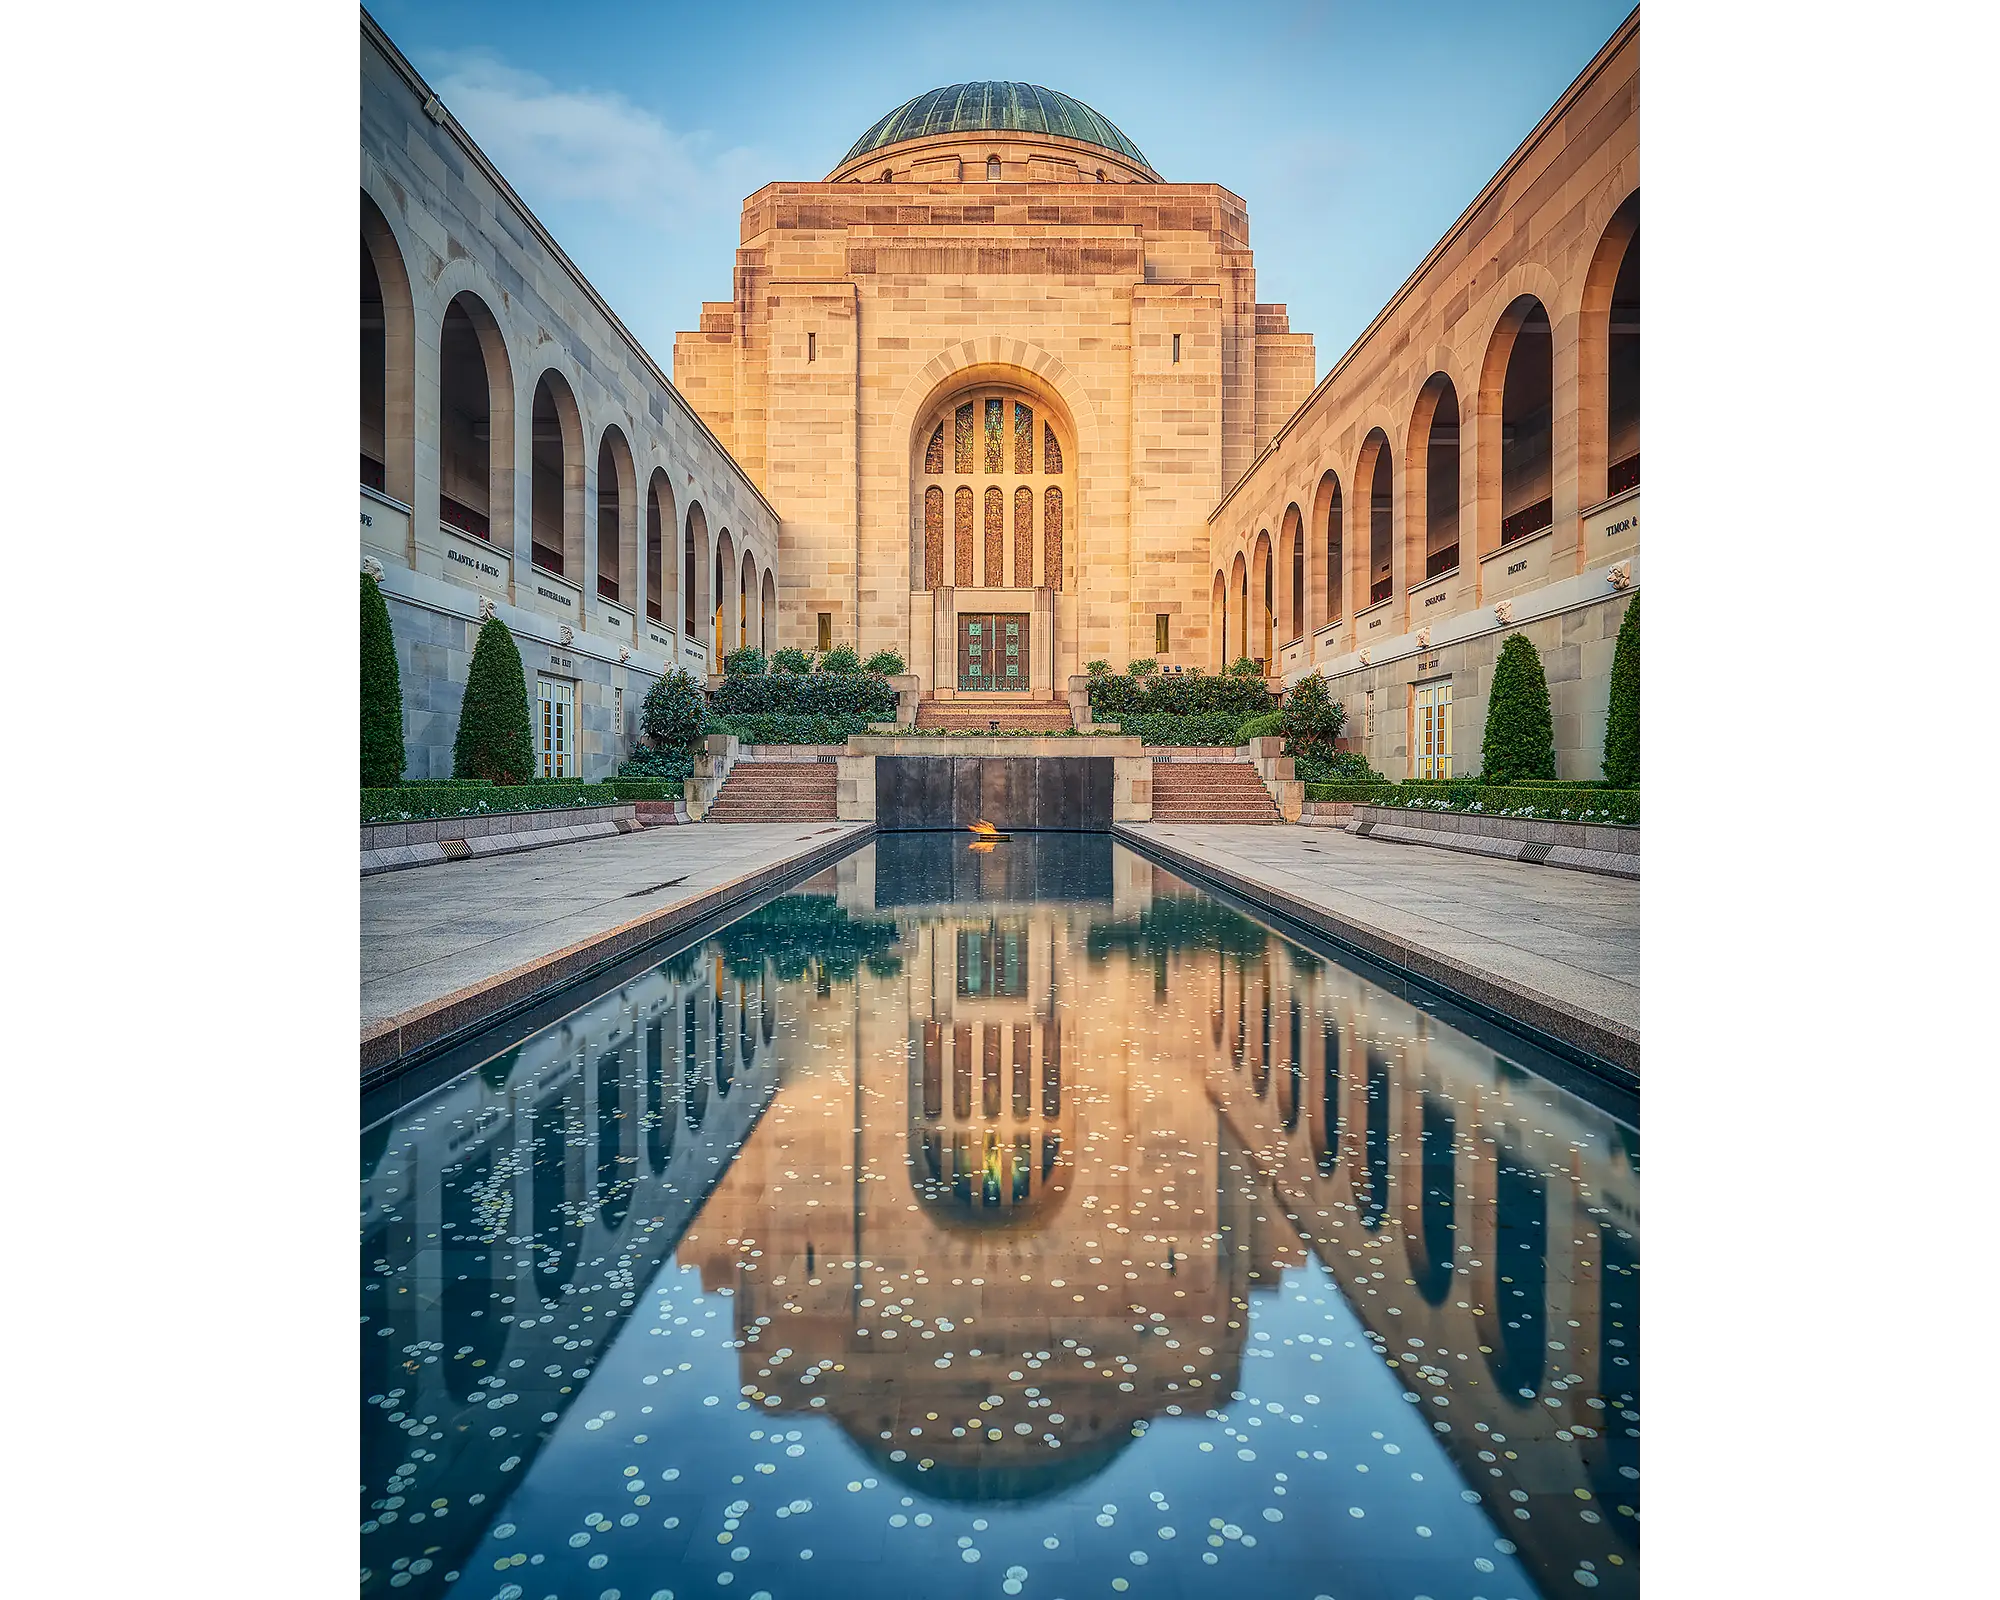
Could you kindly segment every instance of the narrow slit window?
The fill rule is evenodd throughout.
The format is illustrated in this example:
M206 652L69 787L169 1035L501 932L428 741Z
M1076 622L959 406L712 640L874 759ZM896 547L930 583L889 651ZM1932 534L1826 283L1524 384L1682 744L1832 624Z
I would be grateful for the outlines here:
M807 359L809 363L816 361L816 333L809 332L807 340Z
M820 612L817 615L817 649L822 653L832 649L832 613Z
M1182 337L1178 332L1172 335L1172 362L1177 365L1181 359L1181 345Z

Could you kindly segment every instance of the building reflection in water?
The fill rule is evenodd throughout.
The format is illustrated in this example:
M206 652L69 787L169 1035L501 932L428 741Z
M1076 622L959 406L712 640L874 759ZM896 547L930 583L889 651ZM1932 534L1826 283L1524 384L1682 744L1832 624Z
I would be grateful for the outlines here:
M414 1292L367 1306L365 1392L404 1420L368 1464L371 1573L444 1535L382 1520L385 1482L407 1506L500 1493L557 1424L500 1430L480 1377L526 1355L503 1381L528 1417L564 1413L609 1335L671 1251L731 1310L743 1400L764 1418L829 1417L885 1476L931 1501L1006 1505L1048 1501L1098 1474L1158 1422L1226 1406L1245 1387L1253 1303L1299 1271L1329 1275L1491 1519L1544 1587L1637 1591L1637 1137L1360 975L1305 952L1107 840L1053 840L974 856L953 835L888 837L397 1119L368 1182L365 1260L375 1281ZM408 1459L410 1420L429 1415L439 1462ZM452 1526L457 1560L482 1527L475 1510ZM550 1360L549 1318L575 1347Z

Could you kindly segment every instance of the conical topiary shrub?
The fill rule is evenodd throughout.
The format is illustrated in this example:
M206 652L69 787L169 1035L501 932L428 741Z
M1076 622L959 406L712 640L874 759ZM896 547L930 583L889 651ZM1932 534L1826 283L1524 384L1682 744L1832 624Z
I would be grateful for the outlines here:
M391 786L400 782L404 771L404 729L400 691L400 678L391 625L384 598L373 575L361 574L360 661L360 781L363 788Z
M532 732L522 660L508 628L496 616L483 623L470 664L453 756L453 777L490 779L499 785L529 782L534 768Z
M1506 638L1494 669L1487 707L1482 756L1482 779L1489 785L1504 785L1524 779L1553 779L1557 776L1549 695L1540 655L1526 635L1517 631Z
M1606 781L1615 789L1637 789L1640 784L1640 643L1639 596L1634 593L1620 626L1610 678L1609 703L1605 736L1603 768Z

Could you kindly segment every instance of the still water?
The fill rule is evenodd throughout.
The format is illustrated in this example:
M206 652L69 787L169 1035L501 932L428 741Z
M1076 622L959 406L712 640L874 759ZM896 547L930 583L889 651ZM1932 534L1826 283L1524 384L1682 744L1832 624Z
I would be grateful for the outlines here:
M1483 1040L1219 902L1104 836L1021 835L984 853L939 834L887 836L365 1130L362 1167L362 1591L478 1600L1121 1595L1431 1600L1638 1592L1637 1131L1531 1071L1531 1049L1482 1028Z

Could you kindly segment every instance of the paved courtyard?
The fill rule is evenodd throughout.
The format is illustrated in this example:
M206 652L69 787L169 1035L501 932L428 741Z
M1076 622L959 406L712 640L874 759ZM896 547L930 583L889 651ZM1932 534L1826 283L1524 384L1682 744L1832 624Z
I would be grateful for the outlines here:
M361 1028L365 1065L377 1065L425 1040L367 1047L390 1030L450 1007L456 1013L439 1027L457 1027L473 1019L482 996L490 1011L603 956L694 921L748 889L748 880L783 872L790 864L867 830L867 824L811 822L667 827L474 861L444 863L371 876L361 881Z
M1640 1007L1639 882L1354 836L1338 828L1142 824L1121 825L1121 831L1187 854L1196 863L1320 916L1303 918L1468 993L1520 1016L1528 999L1631 1043L1629 1051L1610 1049L1606 1040L1574 1039L1616 1060L1628 1054L1635 1071ZM1525 1018L1548 1027L1550 1016Z

